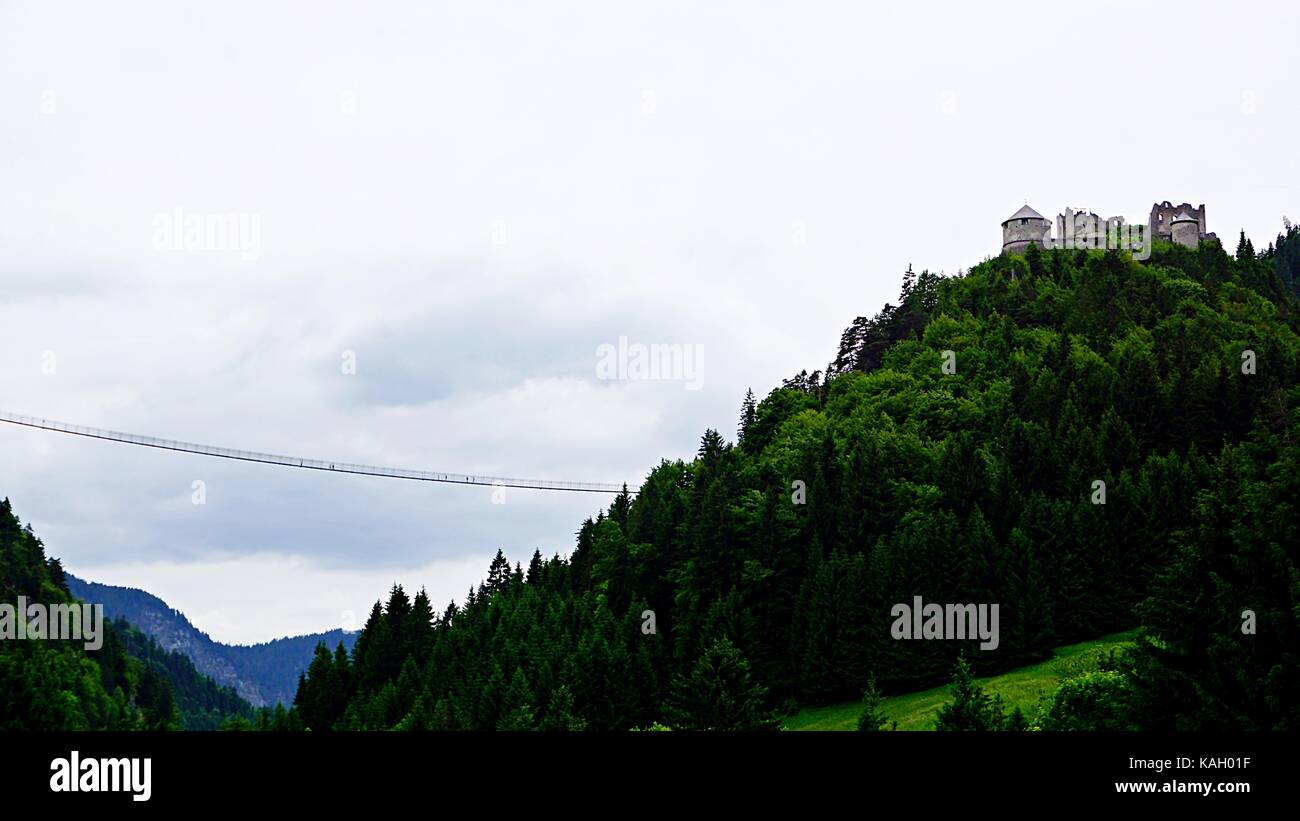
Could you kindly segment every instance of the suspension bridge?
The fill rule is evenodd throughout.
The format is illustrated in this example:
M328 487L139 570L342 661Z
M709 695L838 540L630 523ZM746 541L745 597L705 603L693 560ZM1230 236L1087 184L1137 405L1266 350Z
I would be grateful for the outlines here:
M55 432L146 447L242 461L277 465L302 469L441 483L573 492L604 493L619 493L624 486L618 484L541 479L526 479L486 476L458 473L397 468L256 452L134 434L0 411L0 422Z

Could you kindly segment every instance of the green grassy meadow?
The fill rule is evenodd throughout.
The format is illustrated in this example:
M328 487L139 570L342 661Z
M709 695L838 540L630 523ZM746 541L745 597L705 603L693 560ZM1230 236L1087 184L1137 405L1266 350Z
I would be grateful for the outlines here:
M1136 631L1108 635L1094 640L1056 648L1053 658L977 681L988 693L1001 695L1008 711L1018 706L1030 720L1039 712L1041 699L1050 696L1068 674L1072 662L1077 665L1096 651L1104 652L1132 645ZM881 708L891 721L896 721L899 730L931 730L940 707L949 700L949 685L944 685L930 689L886 698ZM784 728L790 730L856 730L858 717L863 710L859 701L805 708L784 720Z

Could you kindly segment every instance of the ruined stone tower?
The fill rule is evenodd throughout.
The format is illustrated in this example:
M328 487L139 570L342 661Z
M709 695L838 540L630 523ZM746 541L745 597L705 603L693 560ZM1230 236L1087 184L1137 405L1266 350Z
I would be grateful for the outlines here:
M1195 248L1200 241L1215 238L1215 234L1206 232L1206 209L1204 204L1194 207L1187 203L1175 206L1167 200L1152 206L1148 222L1148 228L1152 237Z

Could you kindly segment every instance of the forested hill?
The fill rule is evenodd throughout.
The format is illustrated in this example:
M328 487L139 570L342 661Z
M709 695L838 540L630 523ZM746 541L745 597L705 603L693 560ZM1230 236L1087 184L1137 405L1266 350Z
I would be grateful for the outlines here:
M906 274L899 304L852 322L826 375L802 373L757 402L746 398L735 443L707 430L693 462L664 462L649 474L635 499L625 494L581 527L570 559L533 557L526 570L498 554L484 583L439 615L398 587L375 606L351 656L321 649L296 699L301 719L310 728L575 728L770 726L770 710L857 697L872 676L887 693L945 681L960 650L982 674L1043 657L1054 646L1141 624L1140 647L1084 694L1143 727L1295 727L1300 708L1297 553L1300 523L1300 343L1297 308L1271 263L1244 252L1238 260L1212 241L1195 250L1161 244L1145 263L1118 252L1061 250L991 258L960 277ZM890 606L916 596L930 603L1000 603L1000 645L982 652L976 642L894 640ZM1248 609L1254 633L1242 632Z
M1118 252L1060 250L989 259L961 277L906 274L899 304L852 322L826 375L802 373L757 402L746 398L735 443L707 430L693 462L664 462L649 474L635 499L625 494L581 527L570 559L533 557L526 570L498 555L484 583L440 614L399 588L375 606L351 656L321 648L297 697L298 717L310 728L587 728L771 726L771 709L857 697L872 676L887 693L943 682L961 650L982 674L1043 657L1054 646L1141 624L1139 648L1071 699L1085 713L1124 712L1123 723L1144 727L1295 727L1300 708L1296 499L1300 497L1300 344L1296 306L1270 260L1228 255L1215 240L1195 250L1161 244L1145 263ZM890 606L916 597L932 603L1000 603L1000 645L990 652L970 642L894 640Z
M220 684L231 687L253 706L273 706L278 703L292 704L299 677L312 660L315 647L322 642L332 647L341 642L350 650L357 633L337 629L322 633L283 638L255 645L229 645L215 641L196 627L181 613L156 596L142 590L84 581L69 573L66 577L69 589L78 599L103 604L108 618L123 618L152 637L166 650L181 652L192 660L197 669Z
M734 442L707 430L692 462L661 462L634 497L624 493L581 527L569 558L533 556L526 569L498 552L483 583L437 614L426 595L393 588L373 609L352 650L318 644L290 711L264 711L257 726L321 730L359 728L616 729L650 727L741 729L772 727L779 712L858 696L872 682L890 693L944 682L960 652L981 675L1045 657L1051 647L1138 625L1137 648L1061 685L1041 726L1080 728L1300 729L1300 310L1293 296L1296 231L1258 256L1243 236L1234 257L1214 241L1193 249L1160 244L1145 263L1118 252L1060 250L988 259L960 277L905 274L899 303L851 323L826 371L801 372L759 401L746 397ZM251 716L248 705L133 628L117 622L97 652L75 642L0 640L0 729L212 727L225 716ZM0 602L72 602L64 571L5 501L0 504ZM891 608L917 596L930 603L998 603L1001 613L998 648L981 651L977 641L894 639Z
M186 656L164 650L148 636L121 619L110 623L106 614L102 647L89 651L81 641L6 638L0 641L0 730L167 729L216 729L233 716L252 717L252 708L231 689L221 687L197 671ZM41 540L15 516L7 499L0 501L0 602L16 607L21 596L29 603L64 604L73 602L60 561L46 555Z

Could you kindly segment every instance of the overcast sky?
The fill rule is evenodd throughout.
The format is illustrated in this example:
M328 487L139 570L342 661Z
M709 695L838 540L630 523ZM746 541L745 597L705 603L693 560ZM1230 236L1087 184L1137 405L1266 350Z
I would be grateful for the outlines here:
M1027 201L1050 218L1068 205L1143 222L1154 200L1207 204L1208 225L1233 247L1242 228L1264 247L1288 216L1297 221L1300 8L1294 3L879 4L794 2L386 3L257 2L0 3L0 409L139 433L280 453L424 469L635 484L662 458L689 458L707 426L732 437L745 388L761 396L787 376L829 362L844 326L895 298L906 265L955 273L1000 250L1000 222ZM478 581L498 546L525 565L533 551L568 553L580 521L608 502L603 496L512 490L496 505L490 489L324 474L145 449L0 424L0 492L74 574L155 592L219 640L246 643L358 622L393 582L429 590L439 608ZM619 341L702 346L700 382L598 380L596 350ZM168 241L169 228L230 214L243 223L243 243ZM205 485L206 505L193 504L194 481Z

